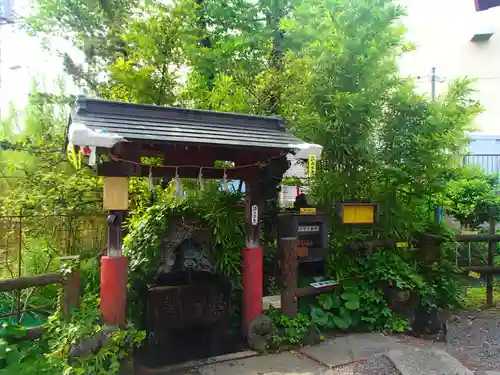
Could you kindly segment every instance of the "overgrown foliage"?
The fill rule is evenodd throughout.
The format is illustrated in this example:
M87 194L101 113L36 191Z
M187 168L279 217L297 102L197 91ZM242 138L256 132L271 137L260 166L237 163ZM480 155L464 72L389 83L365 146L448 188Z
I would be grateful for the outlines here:
M313 320L307 315L300 313L299 312L295 318L290 318L280 313L279 309L271 309L266 313L271 319L277 330L270 338L269 343L270 348L281 348L285 346L295 346L303 342L304 339L313 325Z
M4 121L0 135L0 207L4 215L19 215L21 211L27 216L31 214L44 215L72 215L95 214L101 211L101 182L87 167L76 171L68 159L65 148L65 141L68 111L68 105L73 100L61 94L48 96L35 86L30 95L28 105L23 111Z
M39 85L34 84L27 106L22 111L14 112L0 123L0 237L4 246L0 269L3 277L29 276L59 271L59 256L79 254L85 257L95 256L102 251L105 220L101 216L102 187L100 181L88 167L76 171L67 156L65 146L68 106L74 99L61 93L51 94L42 91ZM20 310L26 310L35 307L51 310L56 300L57 287L52 285L41 288L29 288L21 291ZM1 313L14 312L17 308L18 300L16 296L5 293L0 304ZM29 313L19 314L21 323L29 322L30 318L38 319L48 314Z
M70 351L87 340L98 335L103 330L98 305L98 300L95 296L89 295L84 300L79 310L75 311L68 322L61 318L59 311L52 315L44 326L46 331L42 337L33 342L25 340L27 333L26 328L19 326L4 326L1 332L0 353L0 374L9 374L20 373L28 375L57 374L75 375L80 374L111 375L116 373L133 348L140 345L145 337L145 332L134 330L131 325L125 329L119 329L109 333L105 342L100 348L96 348L95 352L89 351L78 357L71 358Z
M489 220L489 210L491 207L496 208L497 215L500 215L500 198L497 194L498 182L498 176L487 174L477 167L469 166L458 170L452 174L451 180L448 184L444 197L444 203L448 214L460 222L462 226L473 230Z
M241 193L235 192L222 192L218 183L206 184L203 191L197 190L188 190L186 196L175 198L174 186L170 186L158 199L157 203L148 208L145 212L138 211L137 215L131 217L129 227L129 233L124 240L124 253L129 259L129 304L132 314L135 318L142 314L139 295L141 289L147 283L153 281L158 274L161 251L161 247L170 226L175 219L184 218L188 221L195 220L202 227L208 228L212 234L211 255L216 273L231 282L234 290L241 289L241 266L240 253L243 246L243 231L244 219Z

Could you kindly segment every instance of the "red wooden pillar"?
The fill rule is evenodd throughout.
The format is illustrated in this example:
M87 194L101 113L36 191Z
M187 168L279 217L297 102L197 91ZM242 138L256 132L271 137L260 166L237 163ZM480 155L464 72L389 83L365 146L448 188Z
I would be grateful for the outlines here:
M244 335L247 335L249 323L258 316L262 315L263 277L263 255L260 243L259 224L260 226L260 210L261 206L259 196L259 184L258 180L246 181L245 192L245 247L242 251L243 265L243 275L242 279L243 295L243 317L242 326Z
M105 323L112 325L124 325L126 321L126 303L127 281L127 258L122 255L122 211L110 211L108 215L108 232L107 255L101 257L101 302L100 309Z

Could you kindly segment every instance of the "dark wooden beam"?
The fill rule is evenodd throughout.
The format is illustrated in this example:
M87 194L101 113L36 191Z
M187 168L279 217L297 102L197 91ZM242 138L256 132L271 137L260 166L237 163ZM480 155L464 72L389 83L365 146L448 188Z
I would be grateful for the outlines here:
M142 156L165 157L165 162L169 165L197 165L212 166L216 160L234 161L237 165L250 164L261 161L265 161L271 158L276 158L288 151L286 150L249 147L242 147L181 143L183 144L138 142L132 142L120 143L115 146L112 151L113 155L129 160L139 161ZM106 149L98 149L98 153L107 153Z
M69 321L72 311L80 307L80 281L79 260L79 256L61 257L61 271L63 271L68 265L73 267L70 272L64 275L61 303L61 311L64 319Z
M486 277L487 285L487 304L491 306L493 305L493 293L494 281L493 274L489 273ZM496 233L496 223L497 225L496 216L496 211L495 207L489 207L489 214L490 218L489 223L489 235L493 237ZM488 266L493 267L494 265L494 258L496 251L496 247L497 243L492 241L488 245Z
M62 283L63 279L60 273L49 273L51 274L46 274L34 276L30 276L18 278L0 280L0 292L5 292L24 289L37 286L44 286L46 285Z
M496 275L500 274L500 266L469 266L465 267L462 267L463 270L467 272L471 271L484 274L489 274Z
M118 257L122 256L122 231L123 211L109 211L107 219L108 228L107 249L107 255L111 257Z
M500 242L500 235L496 234L481 234L477 235L457 235L456 237L456 241L459 242L487 242L491 241Z
M260 248L260 219L262 207L262 202L259 193L259 180L256 179L246 180L245 193L245 248ZM252 221L252 213L255 207L257 211L257 216L256 221Z
M99 176L116 177L149 177L150 166L136 165L124 162L116 162L112 162L102 163L97 166L97 173ZM230 168L226 169L227 178L235 180L246 180L252 178L259 169L256 165L255 167L239 168ZM200 172L200 167L178 167L179 178L197 178ZM151 172L153 177L171 177L175 176L176 168L151 167ZM207 169L202 169L203 179L223 179L224 173L224 169Z
M280 264L281 270L281 312L291 318L295 317L297 313L297 274L298 270L296 249L297 249L297 237L285 237L280 239L280 252L281 260Z
M325 293L331 292L340 287L341 287L341 284L335 284L337 285L324 286L326 287L319 288L315 288L311 286L307 287L298 288L296 294L297 298L322 294Z

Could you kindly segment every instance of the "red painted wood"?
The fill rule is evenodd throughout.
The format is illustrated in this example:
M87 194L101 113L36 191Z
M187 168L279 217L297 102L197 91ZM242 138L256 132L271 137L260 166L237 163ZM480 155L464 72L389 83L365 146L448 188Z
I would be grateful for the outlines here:
M243 264L243 276L242 280L243 292L243 331L245 335L248 331L249 323L258 316L262 315L263 309L262 299L263 295L263 257L262 248L245 248L242 250Z
M128 262L127 258L123 256L119 257L102 256L101 259L101 294L100 292L101 302L100 309L105 323L112 325L124 325L126 321L126 304L127 282L127 272Z

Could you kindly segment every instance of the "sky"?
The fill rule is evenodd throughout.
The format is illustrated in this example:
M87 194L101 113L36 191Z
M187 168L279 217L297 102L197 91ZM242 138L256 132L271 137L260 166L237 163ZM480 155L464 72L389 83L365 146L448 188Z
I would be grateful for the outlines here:
M65 83L66 91L73 94L77 94L78 90L73 84L71 79L63 72L62 60L55 51L69 51L73 57L79 58L82 54L67 41L60 37L52 37L49 44L54 48L50 51L43 47L43 40L38 37L29 36L19 25L20 24L0 24L0 109L2 117L6 116L11 103L21 110L26 103L35 78L42 90L50 92L58 92L58 81L62 79ZM13 8L16 14L21 16L29 13L29 0L15 0Z
M10 102L14 103L18 109L24 107L35 77L45 91L57 91L57 80L63 78L66 83L66 91L73 94L78 94L79 90L73 85L71 80L63 72L62 61L55 51L60 50L69 51L77 61L82 58L81 54L66 41L62 38L51 38L52 52L45 49L42 45L42 41L36 37L29 36L15 25L0 25L0 42L1 54L0 75L1 79L0 94L0 108L2 117L6 115ZM451 66L449 62L443 60L443 43L432 42L445 34L436 30L445 30L449 33L453 33L451 21L447 28L447 18L454 16L453 12L444 17L438 8L432 15L427 12L430 2L443 2L443 6L450 1L473 6L473 0L401 0L414 15L404 20L408 30L408 37L427 41L422 45L417 45L417 53L405 57L401 69L403 74L421 78L416 80L417 90L424 93L429 93L431 85L430 78L431 67L438 65L438 75L446 74L446 78L463 74L460 70L444 73L440 65L439 54L447 67ZM29 0L15 0L14 9L17 14L23 15L29 13ZM494 121L483 121L481 131L500 134L500 130L490 125ZM484 20L487 15L492 15L494 11L490 10L486 12L472 13L482 25L486 24ZM437 82L438 93L445 90L447 82ZM426 18L427 26L423 28L420 20ZM500 15L500 8L497 8L494 16ZM462 17L468 17L468 13L463 13ZM463 35L468 44L468 36ZM489 81L482 81L483 85ZM457 13L457 17L462 16ZM456 65L460 67L460 62Z

